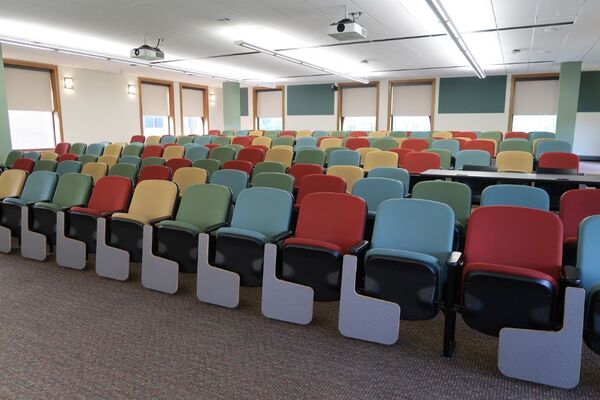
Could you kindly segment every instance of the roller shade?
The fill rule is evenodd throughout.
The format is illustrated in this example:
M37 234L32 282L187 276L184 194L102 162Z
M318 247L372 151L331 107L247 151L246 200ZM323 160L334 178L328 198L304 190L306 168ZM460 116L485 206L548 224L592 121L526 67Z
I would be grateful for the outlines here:
M141 88L142 103L143 115L169 116L169 90L168 86L148 84L142 84Z
M357 117L376 116L377 112L377 91L376 87L361 87L357 88L343 88L342 97L342 115L345 116Z
M259 91L257 94L257 116L262 117L273 118L282 117L282 91L279 90L275 91Z
M431 114L432 96L432 84L408 84L406 85L398 85L392 87L392 115L397 116L428 116Z
M515 82L514 105L513 114L518 115L553 115L557 113L558 95L559 82L557 78L552 80L519 80Z
M30 111L53 111L51 76L50 71L40 70L36 70L7 67L5 71L7 101L9 110Z
M184 88L182 91L182 111L184 117L204 117L204 91L200 90Z

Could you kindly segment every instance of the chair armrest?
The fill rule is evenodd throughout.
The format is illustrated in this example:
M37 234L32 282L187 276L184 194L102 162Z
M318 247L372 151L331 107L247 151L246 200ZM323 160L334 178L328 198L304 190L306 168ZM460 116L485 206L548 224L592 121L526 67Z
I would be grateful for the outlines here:
M450 255L446 262L446 265L451 268L458 268L462 266L463 262L463 255L462 253L457 251L453 251Z
M459 305L458 303L463 263L463 255L461 252L453 251L449 256L446 262L447 268L447 281L445 297L444 301L445 303L444 307L449 310L456 310Z
M365 252L369 246L369 242L365 240L361 240L348 249L348 254L355 255L359 255Z
M164 220L171 219L172 217L172 215L168 214L170 215L166 215L158 217L149 221L149 224L152 225L153 225L159 222Z
M569 265L564 265L562 269L562 274L561 279L565 284L567 286L580 286L581 282L580 272L575 266Z
M228 223L226 222L222 222L224 223L219 223L205 228L204 230L206 233L210 233L219 229L220 228L228 226Z
M271 237L270 240L271 243L275 243L277 244L292 235L292 231L283 231Z

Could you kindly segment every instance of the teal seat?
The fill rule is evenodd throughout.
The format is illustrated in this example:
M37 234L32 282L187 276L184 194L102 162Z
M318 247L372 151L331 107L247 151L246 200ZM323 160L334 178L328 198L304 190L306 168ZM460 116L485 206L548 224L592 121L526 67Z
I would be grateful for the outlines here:
M360 166L360 155L357 151L351 150L339 150L331 153L329 157L328 163L328 167L339 165Z
M123 156L119 158L118 163L119 164L130 164L136 166L136 168L139 168L141 164L141 160L140 157L136 156Z
M128 163L119 163L112 166L109 171L108 176L120 176L128 178L135 184L138 174L138 168L136 165Z
M216 144L220 146L225 146L231 144L231 138L228 136L212 136L212 144Z
M491 157L489 152L482 150L461 150L456 154L455 161L455 170L462 170L465 165L470 166L482 166L487 167L491 165Z
M204 136L196 136L194 139L194 143L201 145L210 144L212 143L212 138L215 136L202 135Z
M397 180L386 178L371 177L357 180L353 186L351 194L363 198L367 204L368 212L368 216L374 218L378 208L384 201L397 198L404 198L405 192L404 186L402 182Z
M81 162L82 165L84 165L90 162L95 162L98 160L98 156L90 154L86 154L78 156L78 161Z
M542 189L535 187L522 185L504 184L490 185L483 190L481 198L481 206L512 206L533 208L545 211L549 211L550 202L548 193Z
M144 143L135 142L129 144L125 146L122 152L122 157L127 156L133 156L140 157L144 147Z
M194 141L195 135L181 135L176 137L176 143L181 145L192 144Z
M57 168L58 163L56 161L50 160L40 160L36 162L34 167L33 172L38 171L48 171L55 172Z
M312 135L312 137L317 139L321 137L325 137L329 136L329 132L325 131L314 131Z
M554 140L543 140L538 142L536 146L535 153L535 158L538 159L542 156L541 155L547 152L551 152L572 153L572 148L571 143L566 141Z
M177 139L175 136L171 135L162 135L159 141L160 144L167 144L176 143Z
M147 157L142 160L141 161L140 170L149 165L157 165L161 166L165 165L165 161L163 158L159 157Z
M36 151L30 151L25 153L24 152L23 158L28 158L33 160L36 161L40 160L41 154L40 156L40 152Z
M226 129L228 130L223 130L221 133L221 135L226 136L233 136L235 135L235 131L234 130Z
M16 197L7 198L2 201L6 204L11 204L19 206L26 205L31 205L39 202L50 201L54 193L59 177L58 173L47 171L38 171L32 173L27 179L20 196Z
M88 144L82 143L73 143L70 148L69 153L77 155L82 155L86 153L87 145Z
M331 134L332 137L337 137L341 138L348 137L348 134L350 133L343 131L335 131L331 132Z
M390 134L391 137L396 138L407 138L408 136L408 132L406 131L392 131Z
M187 149L185 153L185 157L193 162L197 160L207 159L209 154L209 150L207 147L201 146L197 146L199 147L194 147Z
M478 139L490 139L494 140L498 143L499 143L503 140L503 136L502 132L496 131L487 131L480 134L479 133Z
M232 194L232 199L235 203L240 192L248 187L248 174L242 171L233 169L222 169L213 172L210 176L210 183L219 185L224 186L230 189Z
M265 131L263 135L263 136L268 137L272 139L274 139L279 137L280 131L278 130L272 130L268 131Z
M264 173L270 172L281 173L286 173L286 167L283 163L271 161L263 161L265 162L260 162L255 165L253 171L252 177L253 181L259 174Z
M344 147L330 147L326 149L325 150L325 161L327 165L329 161L329 159L332 153L338 151L347 150L349 150Z
M500 142L498 152L507 151L522 151L532 153L532 144L526 139L514 138L512 139L507 139Z
M451 153L452 157L455 157L460 150L460 143L458 140L450 139L441 139L439 140L434 140L431 145L431 149L443 149L447 150Z
M294 150L297 151L303 148L316 148L318 139L314 137L299 137L301 138L297 138L294 146Z
M78 173L82 170L82 166L81 162L72 160L69 160L58 163L56 170L56 173L60 176L61 176L68 173Z
M556 137L555 133L551 132L543 131L532 131L534 132L529 132L529 140L532 144L536 139L556 139Z
M221 168L221 162L217 160L211 159L201 159L193 162L191 166L201 168L207 171L207 175L209 179L212 174L213 173Z
M95 143L88 145L85 151L85 155L90 155L98 157L102 156L105 147L105 143L101 143Z
M239 130L235 132L235 136L247 136L249 135L249 131L247 130Z
M380 150L385 151L393 149L398 148L398 141L394 138L389 137L385 137L383 138L377 138L377 139L373 141L372 147L380 149Z
M431 131L412 131L410 137L413 138L430 138L431 136Z
M378 167L379 168L374 168L369 171L367 178L387 178L396 180L402 182L404 189L404 196L407 197L410 184L410 175L406 169L400 168Z
M296 152L296 156L294 162L298 164L315 164L321 166L323 166L325 162L325 153L323 150L315 148L303 148Z
M218 147L211 150L209 155L209 159L214 160L218 160L222 164L228 161L235 159L235 149L231 147Z
M596 215L587 218L582 221L580 225L578 237L578 246L577 267L581 280L581 287L586 291L586 310L584 330L584 339L587 346L599 355L600 353L600 269L597 262L600 258L600 246L597 245L600 238L600 216Z
M286 191L293 194L294 184L294 180L293 176L284 173L272 172L264 172L254 176L252 182L252 187L259 187L274 188Z
M292 136L283 136L281 137L277 137L272 139L271 147L282 145L289 146L294 146L295 138Z
M201 147L200 145L192 142L193 143L187 143L183 144L183 146L185 150L186 153L190 148Z

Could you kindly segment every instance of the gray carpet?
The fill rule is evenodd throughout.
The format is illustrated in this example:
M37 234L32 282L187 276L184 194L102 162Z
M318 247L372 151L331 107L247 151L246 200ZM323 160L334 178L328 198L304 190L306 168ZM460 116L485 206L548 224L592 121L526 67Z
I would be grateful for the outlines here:
M432 321L402 323L399 343L389 347L344 338L337 331L337 303L317 304L313 324L300 326L265 319L260 312L260 289L242 289L240 309L229 310L201 303L195 298L194 275L183 276L178 295L167 295L144 289L139 282L139 272L136 268L129 282L123 283L100 278L90 269L82 272L60 268L52 261L41 263L25 260L17 254L0 256L0 399L255 399L278 398L375 399L407 398L411 399L466 398L507 399L542 398L600 398L600 357L585 348L581 383L575 390L567 391L504 378L496 368L496 339L479 334L459 322L456 355L450 360L440 357L443 319L439 317Z

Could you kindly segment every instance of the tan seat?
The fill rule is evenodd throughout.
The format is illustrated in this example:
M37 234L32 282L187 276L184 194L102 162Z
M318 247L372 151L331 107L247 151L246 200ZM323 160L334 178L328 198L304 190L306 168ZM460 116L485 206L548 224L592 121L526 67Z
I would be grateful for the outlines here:
M260 136L262 137L257 137L257 138L253 140L252 145L261 145L270 148L271 146L272 139L268 137L264 137Z
M106 156L106 155L111 156L120 157L124 146L120 143L115 143L108 145L105 147L103 155Z
M259 137L263 136L263 131L257 130L253 130L249 132L249 136L254 136Z
M296 137L296 138L305 137L311 137L312 135L312 131L308 130L301 130L297 132Z
M160 142L161 136L154 136L150 135L152 136L147 136L145 142L146 145L156 144L156 145L160 144Z
M283 164L287 167L291 166L293 158L293 150L286 148L272 148L267 151L264 161L269 162L278 162Z
M14 170L7 170L3 172L0 176L0 200L11 197L16 197L20 196L27 178L27 173L22 170L16 169Z
M45 151L40 153L40 160L46 160L57 161L59 157L57 153Z
M100 157L99 157L97 161L103 163L107 164L109 168L118 163L118 157L113 155L106 155L106 154Z
M337 165L328 168L326 174L327 175L337 176L343 178L346 183L346 192L351 193L354 183L358 180L364 178L364 172L362 168L354 166Z
M359 148L355 151L359 152L360 156L360 164L363 165L364 165L366 153L367 154L371 152L377 152L381 151L380 149L371 147L362 147L364 148Z
M135 190L127 213L114 213L111 219L116 220L132 221L144 224L150 224L172 217L174 205L177 198L178 189L176 184L170 181L154 180L146 180L139 183Z
M206 183L207 177L207 172L205 169L194 167L182 167L177 169L172 178L172 182L173 182L178 186L179 192L179 196L183 196L188 187L195 184L202 184Z
M496 158L496 165L498 172L510 172L531 173L533 170L533 156L531 153L522 151L501 151Z
M449 139L453 138L453 136L451 132L447 131L436 131L432 133L432 138L443 139Z
M167 161L174 158L182 158L184 157L185 149L183 146L170 146L166 148L165 147L162 157L163 158Z
M91 176L94 184L101 178L107 175L108 171L108 164L101 162L88 162L81 168L81 173Z
M369 131L368 137L377 138L381 138L386 137L390 135L390 132L388 131L371 131L370 133Z
M319 147L320 149L325 150L329 148L336 147L343 147L343 139L341 138L335 138L331 137L333 138L325 138L321 140Z
M363 167L364 171L369 171L374 168L382 167L389 168L398 168L398 154L390 151L380 151L378 152L370 152L365 155Z

